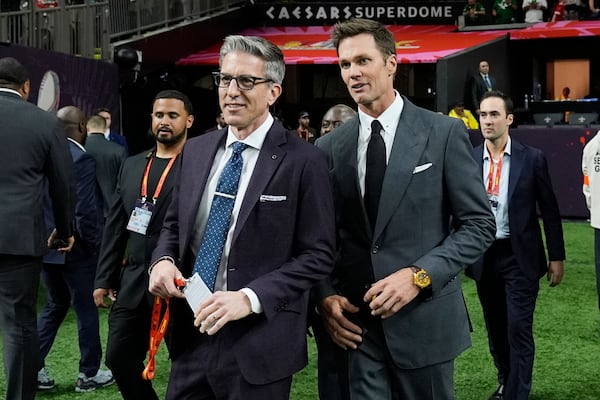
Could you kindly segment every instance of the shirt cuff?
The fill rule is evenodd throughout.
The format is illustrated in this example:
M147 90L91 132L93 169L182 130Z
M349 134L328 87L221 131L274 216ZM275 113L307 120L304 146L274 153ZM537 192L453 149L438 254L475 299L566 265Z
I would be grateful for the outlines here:
M175 265L175 261L172 257L168 256L161 256L152 263L148 269L148 275L150 275L154 267L160 262L164 260L168 260L169 261L174 265Z
M263 308L258 297L254 291L251 289L246 287L239 290L248 297L249 300L251 305L251 309L253 313L258 314L263 312Z

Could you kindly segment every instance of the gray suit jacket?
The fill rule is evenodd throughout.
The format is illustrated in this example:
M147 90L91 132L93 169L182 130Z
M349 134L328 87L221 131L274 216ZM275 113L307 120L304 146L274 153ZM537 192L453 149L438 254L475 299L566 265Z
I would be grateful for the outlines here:
M0 148L0 158L3 164L0 172L0 254L6 254L28 256L43 256L47 251L47 234L43 216L44 177L48 180L49 193L52 199L54 216L59 237L65 239L72 234L72 224L74 213L74 188L73 163L68 147L64 129L55 116L23 100L15 93L0 91L0 117L3 122L0 131L0 138L3 144Z
M346 296L355 305L365 307L362 297L370 284L408 266L414 265L426 269L433 280L430 293L424 292L392 317L382 321L389 349L397 366L404 368L418 368L453 359L470 345L469 322L458 275L468 265L477 260L494 239L495 224L481 180L480 172L471 155L472 149L463 122L416 107L404 97L404 105L385 175L375 230L371 232L359 186L357 167L358 118L353 119L317 141L317 146L324 150L328 158L334 191L339 242L335 268L331 281L322 283L316 290L317 299L336 293Z

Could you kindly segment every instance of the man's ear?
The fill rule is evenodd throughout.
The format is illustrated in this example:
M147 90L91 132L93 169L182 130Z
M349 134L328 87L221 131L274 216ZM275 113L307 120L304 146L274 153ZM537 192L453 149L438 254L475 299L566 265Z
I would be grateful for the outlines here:
M30 93L30 81L28 80L25 82L24 82L20 89L18 91L21 95L25 101L27 101Z
M186 122L186 128L189 129L192 127L194 120L194 116L192 115L188 115Z
M272 83L270 88L269 89L269 97L268 102L269 106L272 106L280 96L282 93L282 87L281 85L276 83Z
M394 54L387 57L386 64L388 71L388 76L390 76L395 75L397 68L397 56L398 55Z
M508 114L507 117L507 125L511 126L514 120L514 115L512 114Z

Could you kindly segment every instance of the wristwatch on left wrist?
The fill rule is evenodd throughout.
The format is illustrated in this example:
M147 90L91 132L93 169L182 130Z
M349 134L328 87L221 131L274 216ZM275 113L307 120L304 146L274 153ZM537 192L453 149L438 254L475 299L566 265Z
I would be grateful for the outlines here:
M427 272L423 269L415 266L411 266L413 273L413 281L414 285L421 289L428 289L431 285L431 279Z

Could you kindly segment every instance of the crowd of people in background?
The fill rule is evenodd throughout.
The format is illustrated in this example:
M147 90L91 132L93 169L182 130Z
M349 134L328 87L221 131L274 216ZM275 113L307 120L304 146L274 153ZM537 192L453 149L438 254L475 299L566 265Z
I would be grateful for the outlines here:
M124 399L158 399L150 380L154 365L143 362L161 340L154 326L164 300L170 309L167 345L171 360L166 399L201 397L287 400L294 374L307 365L306 324L312 325L319 353L318 380L320 399L454 399L454 359L470 346L470 323L461 288L461 272L475 280L499 381L491 400L526 400L531 390L534 355L533 318L540 279L546 275L552 287L562 282L566 257L560 216L544 153L510 138L514 107L511 99L498 90L487 60L480 61L465 102L456 100L447 116L417 106L393 87L398 63L394 35L383 24L365 18L336 23L332 33L342 78L353 104L335 104L325 111L318 130L310 126L310 113L300 111L295 129L286 129L270 110L282 94L285 66L281 49L262 37L227 35L220 51L219 71L213 74L220 104L213 128L192 139L186 135L196 119L189 97L176 90L159 91L152 103L150 131L155 145L147 151L127 158L126 138L111 130L111 110L99 109L90 117L74 106L64 107L54 116L28 104L29 80L26 69L14 58L0 58L0 114L16 134L0 151L8 166L0 174L3 185L0 236L0 326L3 332L7 398L34 399L36 389L52 389L56 384L44 362L69 307L74 306L79 323L80 366L74 390L85 393L116 383ZM584 193L591 209L597 144L584 151ZM105 370L101 368L102 358L97 307L110 308ZM514 21L517 5L507 0L496 0L491 14L499 21ZM523 0L523 18L543 18L546 0ZM40 274L47 289L46 305L37 321L35 308ZM469 0L464 15L475 19L489 15L477 0ZM466 129L479 129L485 141L473 150ZM537 220L540 210L544 234ZM592 226L599 228L593 212Z
M566 20L587 20L600 18L600 3L596 0L480 0L467 0L461 15L464 19L464 23L468 26L481 25L524 23L551 22Z

